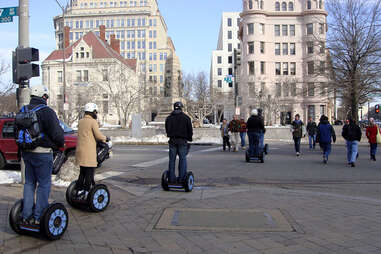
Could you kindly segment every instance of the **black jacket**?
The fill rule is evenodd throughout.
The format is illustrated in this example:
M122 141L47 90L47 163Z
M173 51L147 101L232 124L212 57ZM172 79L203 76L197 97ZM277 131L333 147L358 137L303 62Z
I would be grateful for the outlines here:
M180 110L174 110L166 119L165 123L165 127L167 135L170 139L169 142L178 144L181 143L186 143L186 141L192 141L193 132L191 120L189 117Z
M308 133L309 136L312 136L317 134L317 126L315 122L308 122L306 129Z
M345 140L350 141L359 141L361 140L362 132L360 127L353 122L349 122L351 123L344 125L342 132L342 136L343 136Z
M49 107L45 107L45 108L38 110L36 114L37 114L41 131L45 136L38 141L37 145L41 147L47 148L51 148L55 150L59 148L64 146L64 132L62 128L59 123L56 113ZM48 105L44 99L37 97L32 97L29 106L28 104L28 109L31 110L36 107L40 105Z
M252 116L248 119L247 124L247 128L248 132L256 132L258 133L263 132L263 133L265 132L264 121L262 117L258 116Z

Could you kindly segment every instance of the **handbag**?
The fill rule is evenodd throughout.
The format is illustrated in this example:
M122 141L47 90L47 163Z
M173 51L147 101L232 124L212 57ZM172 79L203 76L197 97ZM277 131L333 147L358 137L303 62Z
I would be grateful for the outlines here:
M377 128L377 134L376 138L377 144L381 144L381 135L380 130L381 129Z

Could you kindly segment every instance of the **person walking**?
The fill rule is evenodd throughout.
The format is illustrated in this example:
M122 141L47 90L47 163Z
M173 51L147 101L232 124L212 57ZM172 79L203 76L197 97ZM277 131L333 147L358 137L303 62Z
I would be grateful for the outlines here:
M33 146L27 149L21 148L21 140L17 139L20 149L22 158L25 164L25 183L23 191L23 199L22 224L27 227L36 228L40 228L40 219L44 209L48 207L49 203L48 201L51 189L51 178L53 167L53 150L57 150L64 146L64 132L59 123L56 113L51 108L47 106L47 101L49 97L49 90L43 85L39 85L31 87L31 99L29 105L23 107L22 112L35 112L38 120L39 136L32 142ZM21 130L16 129L18 133L21 133ZM16 128L18 127L16 118ZM36 202L34 201L36 193Z
M77 180L75 189L76 189L78 198L82 199L86 199L90 190L91 186L95 184L94 178L95 170L98 166L97 159L97 150L96 152L97 141L106 142L108 138L100 132L98 123L97 118L98 108L96 104L92 103L87 103L84 108L85 113L83 118L79 121L78 126L78 137L76 149L76 164L80 166L80 173Z
M265 147L264 142L264 138L266 130L267 129L263 129L265 130L260 133L260 138L259 143L260 149L264 149ZM263 121L264 123L263 110L260 108L258 108L257 111L258 111L258 115ZM266 149L265 154L267 154L267 150Z
M251 115L247 122L247 126L249 141L249 151L250 157L258 156L261 151L262 151L263 147L260 147L260 135L265 132L265 130L263 118L258 115L258 110L254 108L251 112Z
M307 125L307 131L309 139L309 146L310 150L315 149L316 144L317 126L315 122L313 120L311 116Z
M320 122L318 127L317 128L316 142L319 143L320 146L323 152L323 163L327 164L329 156L331 152L331 146L332 140L335 144L336 140L336 135L334 129L331 124L330 124L327 116L322 115L320 119Z
M231 136L232 150L233 152L237 152L238 150L238 146L240 138L239 139L240 124L240 120L238 119L238 115L234 115L233 119L229 124L229 131L231 132Z
M169 164L168 168L169 174L169 183L182 183L185 179L187 172L187 161L186 157L188 153L190 148L188 142L192 141L193 132L191 120L183 111L183 106L182 102L175 102L173 107L174 109L170 115L166 118L165 125L166 132L169 139ZM177 179L175 173L176 157L179 156L179 162L178 169L179 173Z
M379 127L375 123L374 118L370 118L369 121L369 125L366 129L366 135L368 139L368 141L370 145L370 159L374 161L376 161L377 145L377 135L379 132Z
M245 150L246 148L246 141L245 143L247 129L247 125L243 118L241 119L240 120L240 132L241 146L242 150Z
M344 125L342 132L342 137L346 140L347 150L347 159L348 163L351 167L355 167L355 163L358 155L358 144L361 140L362 133L360 128L354 121L350 116L348 119L348 124Z
M300 119L300 115L298 114L295 115L295 120L292 122L291 129L293 137L295 150L296 152L296 156L300 156L300 149L301 139L303 136L303 128L304 124Z
M223 119L223 121L220 128L221 134L221 136L223 140L223 151L226 151L226 146L228 146L228 150L230 151L231 147L229 139L229 131L228 124L226 119Z

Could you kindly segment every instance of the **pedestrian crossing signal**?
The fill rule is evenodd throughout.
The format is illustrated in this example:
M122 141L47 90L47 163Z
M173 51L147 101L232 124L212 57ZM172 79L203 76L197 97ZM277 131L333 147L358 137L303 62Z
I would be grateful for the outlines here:
M376 114L380 113L380 105L378 104L376 105L375 106L375 112Z

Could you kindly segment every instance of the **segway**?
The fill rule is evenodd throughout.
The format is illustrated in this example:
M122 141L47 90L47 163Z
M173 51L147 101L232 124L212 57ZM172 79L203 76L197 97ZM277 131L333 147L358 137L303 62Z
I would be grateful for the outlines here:
M14 205L11 209L9 216L9 223L13 231L19 234L33 234L46 236L45 237L50 240L56 240L60 239L65 232L67 228L69 222L69 218L68 213L66 209L62 203L53 203L48 206L44 211L41 217L40 224L39 226L35 226L25 225L22 223L22 219L23 199L19 199Z
M102 184L97 184L93 183L87 195L78 195L78 190L76 189L76 185L77 181L73 181L69 186L66 191L66 199L69 204L73 207L81 209L89 210L95 212L100 212L105 210L108 206L110 202L110 193L106 185ZM111 149L112 145L110 140L106 143L102 142L97 142L97 159L98 167L107 159L110 157Z
M247 162L257 162L264 163L264 155L267 154L268 150L268 145L266 144L263 148L259 147L259 153L254 155L255 156L250 156L250 149L247 150L245 154L246 163ZM257 145L259 146L259 142Z
M168 191L171 189L184 189L186 193L187 192L191 192L193 190L194 184L194 176L192 172L190 170L186 175L185 179L182 183L181 181L174 183L170 183L169 180L169 172L167 169L162 175L161 183L163 190Z

